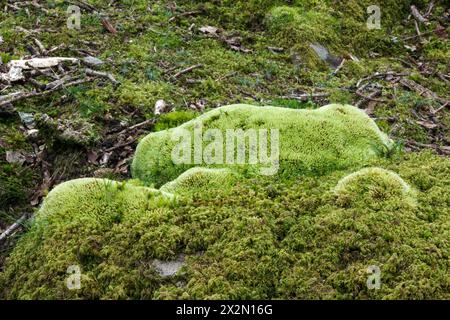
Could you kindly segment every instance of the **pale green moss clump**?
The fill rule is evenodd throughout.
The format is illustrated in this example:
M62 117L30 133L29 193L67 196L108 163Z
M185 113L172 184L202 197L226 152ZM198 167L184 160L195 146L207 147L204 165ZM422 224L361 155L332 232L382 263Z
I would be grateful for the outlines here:
M105 219L116 218L122 214L141 210L150 206L150 202L161 201L169 201L174 197L169 193L150 188L138 186L124 182L118 182L106 179L83 178L66 182L59 185L52 190L45 199L37 217L38 220L42 218L51 219L73 219L77 217L84 219L94 218L101 220Z
M212 190L224 189L230 187L237 181L238 177L237 173L233 173L230 169L214 169L197 167L188 170L180 175L178 178L164 185L159 189L162 191L177 194L185 194L191 192L209 192Z
M360 165L377 156L377 148L390 147L392 142L363 111L348 105L333 104L314 110L298 110L266 106L236 105L225 106L211 111L176 128L149 134L138 145L132 166L133 177L141 180L148 185L154 184L159 186L172 180L188 169L195 166L218 167L238 167L234 164L230 164L225 157L227 130L267 130L267 137L277 129L279 132L279 163L269 163L278 167L276 172L295 176L304 172L324 173L337 169ZM193 156L199 148L195 147L195 132L205 132L210 129L215 129L221 140L216 137L210 141L204 138L200 149L205 150L213 143L218 143L223 146L224 151L218 162L206 164L201 158L199 163ZM175 164L172 158L172 152L184 141L190 154L186 162ZM247 168L251 170L264 167L269 164L256 163L251 165L241 165L240 168ZM246 160L248 164L249 139L245 139ZM271 149L271 143L267 142L268 149Z
M385 202L394 198L399 198L410 204L414 204L415 198L414 193L410 186L398 175L391 171L375 167L373 168L365 168L349 175L340 180L334 190L337 197L338 204L345 206L351 206L352 203L359 203L363 202L370 207L379 207L385 205Z

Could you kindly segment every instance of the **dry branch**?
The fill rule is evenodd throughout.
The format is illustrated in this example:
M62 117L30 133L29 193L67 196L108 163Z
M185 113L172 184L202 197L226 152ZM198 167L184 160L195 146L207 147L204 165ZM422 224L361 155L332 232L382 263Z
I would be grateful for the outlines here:
M203 65L202 64L198 64L189 67L178 72L170 78L173 80L175 80L177 79L184 74L185 74L192 71L192 70L203 67Z
M3 232L0 236L0 241L2 241L9 237L10 235L14 233L15 230L22 226L24 222L28 219L30 215L27 213L25 213L14 223Z

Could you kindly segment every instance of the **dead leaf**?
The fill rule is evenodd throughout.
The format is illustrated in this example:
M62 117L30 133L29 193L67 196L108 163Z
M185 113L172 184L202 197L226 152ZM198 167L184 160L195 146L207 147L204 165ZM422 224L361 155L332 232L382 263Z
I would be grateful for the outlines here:
M97 152L93 151L89 151L87 154L88 162L92 164L97 164L98 155Z
M448 39L449 37L447 31L447 29L441 25L438 25L434 31L437 36L442 39Z
M107 31L113 34L116 34L117 32L116 28L105 18L102 19L102 24Z

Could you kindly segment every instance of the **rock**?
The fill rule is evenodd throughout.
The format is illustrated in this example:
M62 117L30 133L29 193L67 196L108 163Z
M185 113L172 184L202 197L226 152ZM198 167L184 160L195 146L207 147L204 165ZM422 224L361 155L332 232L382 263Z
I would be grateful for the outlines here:
M168 261L161 261L157 259L152 262L154 263L152 263L159 275L163 277L167 277L175 275L181 268L184 265L185 257L182 253L177 258L176 260Z
M31 129L27 131L26 134L29 139L35 139L37 138L39 134L39 130L35 129Z
M167 105L163 99L159 100L155 103L154 112L155 115L159 115L163 113L167 112Z
M28 129L32 129L35 127L35 123L34 116L32 113L18 112L20 118L22 122Z
M203 33L208 34L216 35L218 33L219 29L217 27L209 26L204 26L199 28L199 31Z
M87 56L82 59L83 63L84 63L89 66L94 67L98 67L104 64L104 62L98 58L91 56Z
M6 151L6 161L9 163L15 163L21 165L26 161L26 158L21 152L17 151Z
M330 54L327 48L320 44L316 43L314 44L310 44L310 46L321 60L326 62L336 69L340 64L343 60L339 58Z

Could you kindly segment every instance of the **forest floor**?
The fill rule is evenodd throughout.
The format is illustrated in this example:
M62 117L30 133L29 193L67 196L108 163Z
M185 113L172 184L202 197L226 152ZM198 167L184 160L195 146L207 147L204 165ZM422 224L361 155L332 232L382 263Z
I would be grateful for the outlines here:
M0 6L0 73L7 74L10 68L7 63L14 60L55 57L77 58L76 62L65 62L43 70L29 67L18 81L0 80L0 234L24 214L32 215L51 188L64 181L82 177L104 177L121 180L130 178L129 165L139 138L150 132L176 126L211 108L236 103L313 109L331 103L348 103L365 110L390 137L400 143L407 153L427 148L442 156L450 155L449 125L450 77L449 10L437 1L425 1L402 11L400 18L386 22L381 15L381 31L368 29L365 24L369 16L365 11L358 19L362 40L335 45L332 40L335 35L340 42L340 32L321 38L321 32L329 34L327 22L305 25L311 34L295 33L295 15L288 12L280 28L276 12L269 14L272 6L285 4L289 1L267 1L267 6L258 6L258 1L183 1L104 0L82 1L22 1L2 0ZM20 228L0 244L0 269L24 228ZM80 10L80 27L76 27L77 18L68 9L69 4ZM344 9L336 8L334 19L338 20ZM155 105L162 110L160 115L155 114Z

